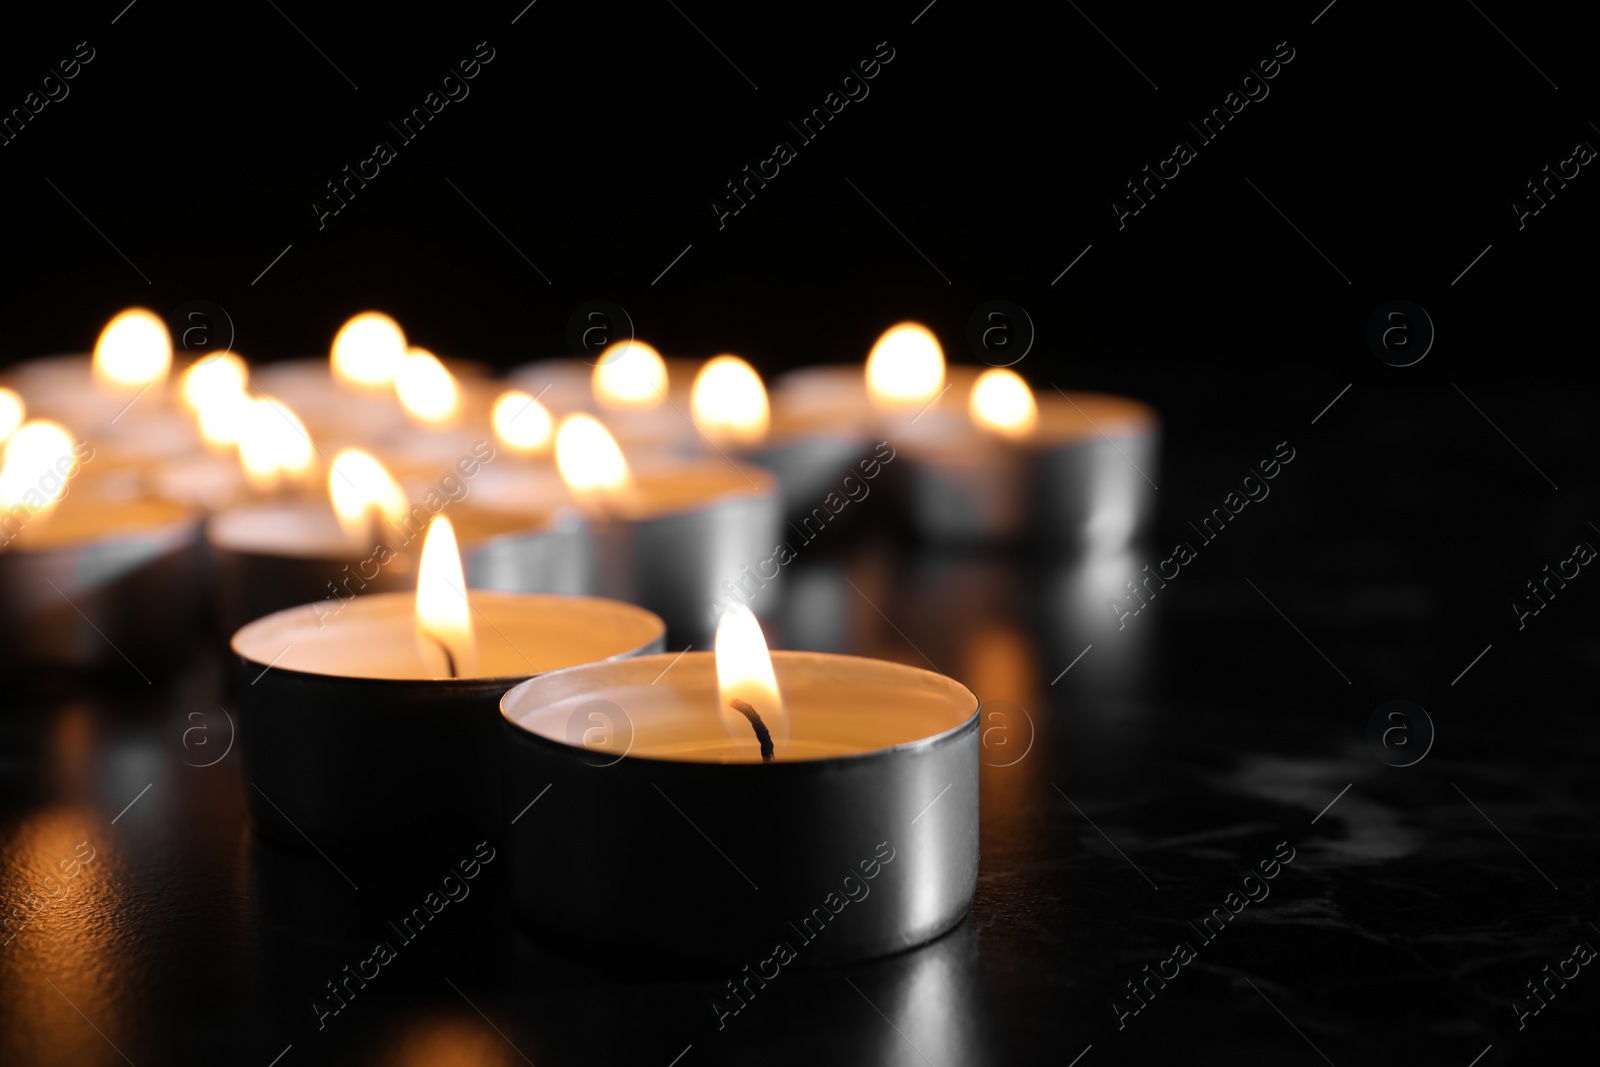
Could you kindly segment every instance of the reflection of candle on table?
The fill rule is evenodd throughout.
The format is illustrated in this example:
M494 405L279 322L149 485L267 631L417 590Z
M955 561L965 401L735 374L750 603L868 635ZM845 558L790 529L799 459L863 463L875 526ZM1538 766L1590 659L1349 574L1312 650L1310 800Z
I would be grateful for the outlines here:
M449 549L453 539L448 520L439 517L429 527L416 592L359 596L333 617L321 617L303 605L252 622L234 635L232 646L240 656L241 734L256 792L252 794L257 826L268 835L302 846L307 836L334 857L346 852L454 857L465 843L491 836L500 807L498 699L513 683L538 672L661 649L663 623L645 610L603 599L469 591L461 583L461 562Z
M505 694L507 818L545 784L614 828L604 841L573 821L545 819L508 825L515 907L522 921L543 937L604 955L639 953L736 964L768 955L775 939L793 943L813 966L883 955L932 938L958 922L971 902L977 871L978 701L964 686L930 671L851 656L768 651L752 616L735 608L719 624L715 652L652 656L546 674ZM809 919L848 874L867 887L853 904L832 903L814 945L789 924ZM680 869L697 847L728 868L703 870L694 878L661 878L659 872ZM574 928L563 918L580 900L610 916L604 927ZM707 891L707 878L716 886L717 908L692 907ZM704 849L708 837L724 855Z

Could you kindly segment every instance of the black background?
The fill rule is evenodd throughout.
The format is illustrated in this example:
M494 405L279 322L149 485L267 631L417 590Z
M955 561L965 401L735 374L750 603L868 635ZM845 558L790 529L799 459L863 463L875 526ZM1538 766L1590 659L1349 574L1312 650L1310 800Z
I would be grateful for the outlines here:
M1521 185L1596 135L1584 106L1588 69L1577 28L1510 9L1494 17L1560 87L1559 91L1470 4L1392 8L1342 0L1324 15L1283 5L1100 10L937 2L912 25L917 5L609 5L540 0L511 25L519 5L238 7L138 1L112 25L117 6L56 8L4 37L2 102L10 109L82 39L97 56L0 156L7 207L4 358L86 348L108 315L133 302L163 311L200 297L228 308L251 359L323 353L342 319L368 305L394 312L419 344L504 366L562 350L565 318L581 300L606 296L631 310L641 335L686 356L738 350L765 370L859 358L882 327L904 315L928 320L960 359L959 331L980 301L1001 296L1029 308L1054 375L1159 393L1189 366L1256 399L1313 403L1330 383L1400 380L1368 359L1360 328L1375 305L1398 296L1427 306L1442 334L1436 357L1405 377L1426 381L1441 364L1506 373L1514 362L1570 359L1593 200L1581 175L1520 233L1508 204ZM772 143L882 40L896 58L800 157L721 230L708 203L728 179L770 154ZM1151 165L1282 40L1296 56L1213 144L1120 232L1108 201ZM415 142L401 146L384 124L414 106L482 40L497 57ZM321 230L311 204L380 137L397 143L398 158ZM1184 354L1184 370L1133 355L1143 345ZM1455 287L1450 282L1491 242L1496 246ZM1095 247L1056 285L1050 282L1089 244ZM687 245L694 246L655 286L650 283Z

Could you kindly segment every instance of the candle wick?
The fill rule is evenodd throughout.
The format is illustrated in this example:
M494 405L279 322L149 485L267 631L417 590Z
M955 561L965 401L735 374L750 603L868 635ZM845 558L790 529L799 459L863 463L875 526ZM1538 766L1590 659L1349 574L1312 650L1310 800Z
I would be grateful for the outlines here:
M729 698L728 703L730 707L744 715L751 724L759 744L763 762L773 762L775 757L774 746L770 733L759 714L748 702L735 698Z
M448 675L449 679L457 679L459 676L455 659L447 645L440 639L431 635L426 635L438 645L446 660Z

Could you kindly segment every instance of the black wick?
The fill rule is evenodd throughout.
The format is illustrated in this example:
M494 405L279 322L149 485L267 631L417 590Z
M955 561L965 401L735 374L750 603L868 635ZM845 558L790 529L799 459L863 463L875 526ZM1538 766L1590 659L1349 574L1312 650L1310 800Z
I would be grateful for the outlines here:
M771 735L759 714L748 702L732 697L728 702L729 706L743 715L749 720L757 737L763 762L773 762L775 753Z
M437 644L443 653L447 663L448 677L456 680L459 676L455 660L448 646L440 639L431 635L426 635Z

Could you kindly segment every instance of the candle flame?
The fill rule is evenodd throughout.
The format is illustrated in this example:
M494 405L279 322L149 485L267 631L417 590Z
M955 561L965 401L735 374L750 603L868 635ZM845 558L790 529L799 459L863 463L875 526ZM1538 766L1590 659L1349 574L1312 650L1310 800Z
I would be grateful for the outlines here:
M665 398L667 383L667 370L664 360L653 346L637 341L618 341L604 350L593 372L592 387L596 400L604 407L616 409L649 409L659 406Z
M339 523L349 538L363 541L372 536L375 518L398 526L405 521L410 506L403 489L376 458L358 449L346 449L335 457L330 467L328 478L329 495Z
M438 514L429 523L419 565L415 617L418 640L427 662L445 665L439 677L468 677L476 671L476 646L462 563L452 525L446 517Z
M527 455L542 453L550 448L554 434L554 425L550 413L534 396L519 390L509 390L496 400L492 410L492 423L497 439L514 452Z
M238 443L251 401L246 391L248 367L241 358L230 352L206 359L188 368L180 378L180 399L196 415L201 436L207 444L217 448Z
M0 444L4 443L25 421L26 406L21 396L9 388L0 387Z
M715 660L718 683L719 710L725 729L743 747L747 742L752 754L760 754L760 743L753 722L729 702L738 700L753 710L769 733L775 750L781 754L788 737L787 716L766 643L759 623L746 606L739 605L726 610L719 619L715 639Z
M17 428L5 442L3 461L0 465L0 509L8 516L19 507L33 517L48 513L65 494L68 480L78 469L74 442L63 426L49 420L32 420Z
M315 453L311 440L303 424L288 407L276 399L264 396L254 399L244 411L238 439L239 455L248 482L256 491L267 492L277 489L282 482L302 478L310 471Z
M695 426L715 443L729 442L746 446L758 444L764 439L771 421L768 397L760 376L750 364L737 356L725 354L715 357L706 363L696 376L691 395L691 410Z
M406 339L401 328L395 320L385 314L368 311L354 316L341 327L333 342L330 355L333 376L337 381L360 388L376 388L390 385L407 351Z
M92 362L93 377L97 382L115 389L140 389L166 380L172 361L172 342L165 323L155 313L143 308L130 308L113 317L103 329L95 345Z
M460 390L456 380L437 357L425 349L412 348L406 354L394 376L394 384L402 406L415 421L426 426L445 426L455 423L461 408Z
M622 490L630 483L630 472L625 458L613 437L597 419L585 414L572 414L563 420L556 434L555 450L557 467L566 485L578 496L602 496Z
M1030 388L1020 376L1006 368L991 368L980 375L973 386L969 403L969 412L974 423L983 428L1014 439L1026 438L1033 431L1038 419L1037 405Z
M922 407L940 394L945 378L945 362L941 346L932 332L916 322L903 322L888 329L873 346L866 363L866 377L868 392L875 405L884 408Z

